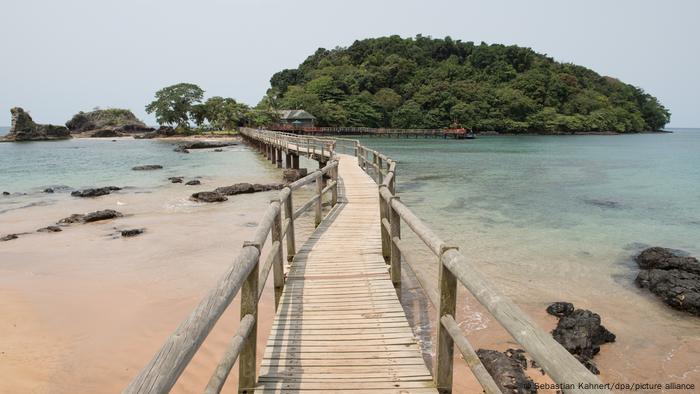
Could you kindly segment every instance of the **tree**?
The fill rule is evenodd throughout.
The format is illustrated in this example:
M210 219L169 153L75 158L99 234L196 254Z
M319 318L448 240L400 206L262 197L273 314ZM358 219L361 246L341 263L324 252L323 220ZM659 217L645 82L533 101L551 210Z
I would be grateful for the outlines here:
M162 125L175 125L180 129L189 129L190 114L192 115L194 105L202 101L204 92L200 87L194 84L186 83L181 83L163 88L156 92L155 96L155 100L146 106L146 113L155 113L157 122Z

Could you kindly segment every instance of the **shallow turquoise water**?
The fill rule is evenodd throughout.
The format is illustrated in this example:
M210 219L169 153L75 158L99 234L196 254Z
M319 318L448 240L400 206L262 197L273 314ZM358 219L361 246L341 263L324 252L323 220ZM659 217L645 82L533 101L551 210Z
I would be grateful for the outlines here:
M260 165L261 159L242 146L227 147L223 153L195 150L188 154L174 152L175 143L150 140L118 140L114 142L110 139L75 139L63 141L12 143L0 143L0 190L16 193L30 193L40 191L47 187L62 185L75 188L112 185L121 186L150 187L162 185L169 176L202 177L224 176L247 180L266 179L272 175L270 166ZM132 167L143 164L161 164L165 169L154 171L133 171Z

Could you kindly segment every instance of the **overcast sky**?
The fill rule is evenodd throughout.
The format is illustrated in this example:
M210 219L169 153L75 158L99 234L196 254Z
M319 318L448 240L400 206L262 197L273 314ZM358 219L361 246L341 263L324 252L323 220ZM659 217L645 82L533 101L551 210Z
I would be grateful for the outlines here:
M9 108L19 105L30 111L36 122L62 124L76 112L97 106L129 108L152 125L155 121L143 111L157 89L178 82L193 82L205 89L207 97L214 95L230 96L254 106L269 87L270 75L285 68L294 68L319 47L349 46L356 39L397 34L407 38L419 34L478 42L517 44L551 56L560 61L576 63L640 87L659 98L672 112L671 127L700 127L700 22L700 2L691 0L645 1L636 0L526 1L409 1L355 0L351 1L179 0L0 0L0 125L10 125Z

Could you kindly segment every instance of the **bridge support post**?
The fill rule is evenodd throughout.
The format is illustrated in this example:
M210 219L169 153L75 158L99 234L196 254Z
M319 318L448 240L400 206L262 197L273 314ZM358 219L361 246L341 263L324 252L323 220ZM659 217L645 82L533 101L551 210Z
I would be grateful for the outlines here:
M389 234L390 238L389 242L390 248L390 263L391 279L394 287L400 289L401 283L401 253L397 244L401 237L401 231L400 216L396 210L391 207L391 203L393 199L400 199L397 197L393 197L390 201L386 203L390 215L389 220L391 233Z
M293 154L292 157L292 168L295 169L299 169L299 155L295 154Z
M276 159L276 163L278 168L282 168L282 155L283 153L281 148L278 148L277 151Z
M317 198L315 206L315 218L314 222L316 228L321 223L322 217L322 201L323 179L323 175L319 170L316 180L316 198Z
M285 155L285 168L288 169L292 168L292 155L291 155L288 150Z
M271 230L271 237L272 243L278 242L277 250L271 250L270 253L274 253L275 255L272 265L273 271L274 288L275 298L275 310L278 309L285 282L284 278L282 234L282 218L281 210L279 208L272 223ZM270 202L279 204L281 208L281 201L277 199Z
M443 316L449 315L454 317L456 308L457 280L453 273L443 264L442 259L443 254L448 250L457 248L442 245L440 251L440 255L438 256L439 272L439 291L440 295L438 311L438 325L437 342L436 363L434 376L436 387L440 393L452 393L453 370L454 350L454 342L452 337L446 327L440 322Z
M274 164L276 164L277 160L277 153L278 149L271 145L271 154L270 161Z
M256 384L256 354L257 332L258 309L259 257L254 266L243 283L241 290L241 300L240 315L242 320L248 314L253 315L254 321L248 335L244 340L242 349L239 356L239 393L252 393Z

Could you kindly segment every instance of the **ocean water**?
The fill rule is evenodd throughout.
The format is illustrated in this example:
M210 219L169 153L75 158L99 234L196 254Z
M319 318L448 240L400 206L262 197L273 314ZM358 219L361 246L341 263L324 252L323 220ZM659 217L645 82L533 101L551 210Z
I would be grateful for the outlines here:
M120 139L113 141L108 139L75 139L62 141L11 143L0 143L0 190L15 193L37 193L48 187L58 187L65 186L67 190L107 185L126 186L141 188L162 185L168 176L197 177L226 177L259 182L266 181L275 175L272 166L262 164L263 160L242 146L227 147L220 153L209 150L193 150L190 154L174 153L175 143L151 140L140 140ZM132 167L145 164L158 164L164 166L164 170L150 171L133 171Z

